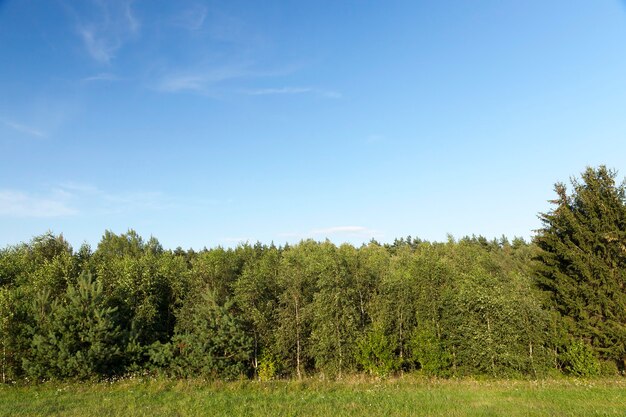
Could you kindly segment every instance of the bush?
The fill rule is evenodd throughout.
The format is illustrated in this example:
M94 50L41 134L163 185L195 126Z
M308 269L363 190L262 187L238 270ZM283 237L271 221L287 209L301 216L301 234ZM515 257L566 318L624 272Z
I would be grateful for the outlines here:
M277 362L276 358L272 355L264 353L259 360L258 369L257 371L259 380L264 382L272 380L276 377L277 369Z
M566 352L562 355L563 365L565 372L571 375L583 377L591 377L600 375L600 363L596 357L592 348L590 345L580 340L574 340L568 347Z
M451 364L451 357L450 353L446 351L441 341L432 329L428 328L423 328L415 331L411 340L413 357L415 361L419 364L420 369L427 375L432 376L449 376Z
M608 361L604 360L606 361L601 361L599 364L599 375L605 377L611 377L618 376L619 374L619 370L617 364L613 361Z
M363 368L367 372L373 375L384 377L399 369L401 365L401 360L395 356L395 344L393 339L385 335L384 331L377 329L369 331L358 343L357 361Z

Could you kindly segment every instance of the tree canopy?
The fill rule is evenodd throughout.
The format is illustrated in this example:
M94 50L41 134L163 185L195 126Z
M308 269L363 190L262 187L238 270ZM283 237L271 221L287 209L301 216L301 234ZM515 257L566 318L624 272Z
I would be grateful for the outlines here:
M615 374L624 367L626 339L626 188L616 182L616 172L603 167L587 169L579 179L571 179L571 193L563 183L555 186L557 196L550 211L539 215L543 224L532 242L472 236L435 243L408 236L385 245L372 241L359 247L307 240L291 245L242 244L236 247L184 251L164 249L154 236L146 241L133 230L119 235L107 230L94 251L86 244L75 251L62 236L49 233L0 250L0 362L3 381L104 378L138 372L182 378L301 378L312 373L335 379L359 371L383 377L398 372L419 372L440 377L474 375L539 377L560 371L577 375Z

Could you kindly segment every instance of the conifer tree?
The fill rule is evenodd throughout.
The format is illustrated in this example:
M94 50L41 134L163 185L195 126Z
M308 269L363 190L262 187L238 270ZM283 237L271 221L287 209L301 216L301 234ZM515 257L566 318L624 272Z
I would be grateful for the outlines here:
M581 181L572 178L572 194L562 182L555 185L557 198L551 202L556 206L550 211L540 215L543 226L534 240L541 250L537 258L542 262L538 265L537 278L539 286L550 295L551 304L564 318L570 332L574 338L590 344L601 358L615 361L623 369L626 358L626 189L624 184L616 184L616 172L601 165L598 169L588 168L582 174Z
M93 280L90 274L82 274L75 285L68 287L65 296L58 299L53 299L49 290L40 292L33 301L34 325L32 332L31 355L24 360L24 368L29 375L38 379L75 378L83 379L113 374L119 370L121 362L120 344L122 335L111 319L115 309L103 306L103 292L101 283Z
M234 313L234 300L227 299L224 304L218 303L215 291L206 288L203 292L187 299L183 309L187 311L187 320L181 321L177 324L177 332L172 339L173 359L171 365L174 375L187 377L192 376L201 376L209 378L217 378L232 379L246 374L249 366L252 353L252 338L246 333L241 321Z

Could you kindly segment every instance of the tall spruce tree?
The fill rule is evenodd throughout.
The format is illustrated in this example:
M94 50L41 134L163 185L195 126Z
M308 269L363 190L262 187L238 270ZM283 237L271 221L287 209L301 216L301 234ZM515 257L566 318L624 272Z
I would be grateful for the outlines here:
M534 240L540 248L537 278L540 287L548 292L552 305L564 318L571 336L590 344L601 358L614 361L623 369L626 362L626 184L616 184L616 172L601 165L598 169L588 168L583 172L581 180L571 179L573 193L569 194L566 186L561 183L555 185L557 198L551 202L556 206L550 211L539 215L543 225Z

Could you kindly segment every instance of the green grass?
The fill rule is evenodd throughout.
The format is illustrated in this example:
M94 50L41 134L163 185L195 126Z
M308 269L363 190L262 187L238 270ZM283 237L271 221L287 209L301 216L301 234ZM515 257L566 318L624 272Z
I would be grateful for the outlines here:
M596 380L569 379L536 381L498 380L477 381L472 379L454 380L431 380L415 377L406 377L381 381L358 378L335 382L326 382L314 379L297 382L282 381L263 383L248 381L228 383L209 383L198 381L145 380L136 379L119 381L112 383L49 383L26 387L10 386L0 387L0 416L25 416L48 415L77 416L204 416L214 415L235 416L483 416L626 416L626 379Z

